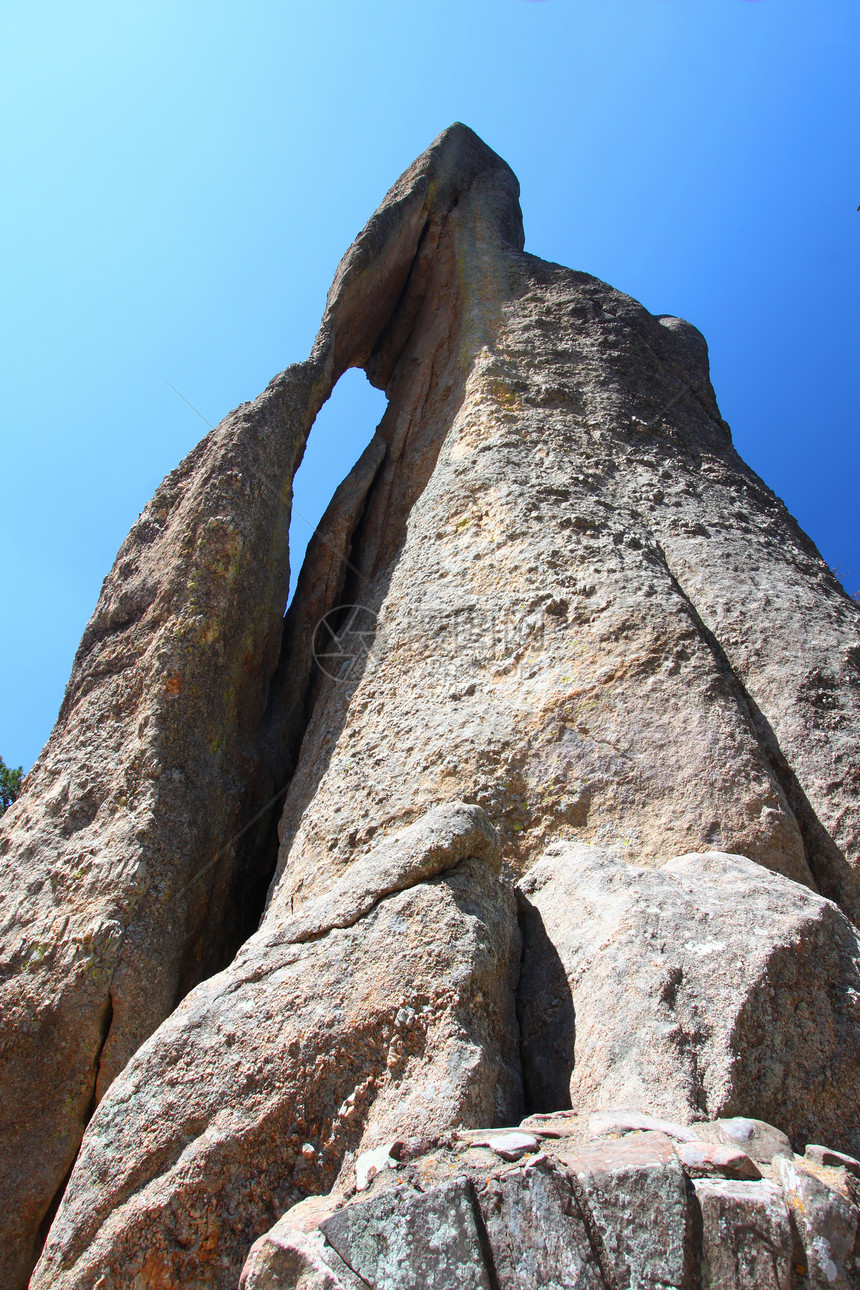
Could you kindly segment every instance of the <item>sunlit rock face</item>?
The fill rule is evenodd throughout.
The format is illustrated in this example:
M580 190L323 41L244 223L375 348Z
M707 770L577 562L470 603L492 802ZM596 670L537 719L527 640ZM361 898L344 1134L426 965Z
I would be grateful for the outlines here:
M599 280L525 254L516 177L469 129L458 125L444 132L395 184L339 266L313 353L216 427L161 486L124 543L82 641L56 729L0 831L3 955L0 985L0 1269L5 1285L24 1286L47 1232L33 1287L235 1287L252 1242L301 1197L347 1188L353 1156L390 1140L514 1122L526 1111L586 1110L627 1097L686 1122L762 1113L802 1148L810 1137L856 1151L858 853L860 849L860 615L780 502L737 456L710 387L706 342L688 322L657 316ZM286 618L291 482L316 413L347 366L363 367L389 404L313 538ZM714 1222L736 1202L720 1193L702 1203ZM593 937L602 918L622 957Z

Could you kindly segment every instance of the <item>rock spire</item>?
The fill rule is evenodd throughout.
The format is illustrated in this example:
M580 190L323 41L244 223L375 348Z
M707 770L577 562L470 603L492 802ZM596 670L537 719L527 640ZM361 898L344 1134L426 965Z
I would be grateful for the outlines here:
M11 1289L32 1288L235 1287L252 1243L303 1198L348 1188L356 1157L385 1143L516 1123L525 1115L633 1104L687 1125L740 1116L779 1123L797 1150L816 1140L855 1156L860 1149L856 1069L860 1051L860 614L782 504L737 455L710 386L706 342L688 322L654 315L604 282L525 254L516 177L465 125L447 129L397 182L340 263L313 351L217 426L161 485L122 546L81 643L55 730L0 828L0 1277ZM343 371L357 365L387 394L388 410L333 499L312 542L286 617L291 484L315 416ZM336 645L319 667L321 622Z

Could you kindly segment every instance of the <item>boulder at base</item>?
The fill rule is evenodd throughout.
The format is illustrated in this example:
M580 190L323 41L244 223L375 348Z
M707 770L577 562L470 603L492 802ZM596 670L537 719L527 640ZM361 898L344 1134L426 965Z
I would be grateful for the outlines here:
M681 1122L720 1117L752 1117L782 1125L796 1148L821 1139L855 1155L860 1144L860 950L857 932L835 905L802 886L743 857L721 853L692 854L673 859L658 870L635 867L602 850L582 844L554 843L520 884L525 949L519 999L527 1105L536 1112L557 1108L565 1085L573 1108L598 1105L639 1106ZM565 1043L558 1018L568 1017Z

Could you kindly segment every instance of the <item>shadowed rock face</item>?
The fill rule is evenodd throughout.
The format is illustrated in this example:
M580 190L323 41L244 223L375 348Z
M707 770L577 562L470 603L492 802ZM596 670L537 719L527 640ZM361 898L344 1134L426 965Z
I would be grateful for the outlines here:
M342 261L312 355L219 425L161 487L122 548L82 643L57 727L0 833L3 945L0 1131L0 1269L10 1287L25 1283L41 1224L92 1121L33 1285L235 1285L249 1241L296 1197L329 1187L347 1152L419 1123L436 1053L415 1050L405 1071L377 1035L391 990L419 996L464 972L442 1011L456 1034L445 1100L427 1092L436 1128L510 1117L520 1094L515 999L520 954L510 887L557 841L608 851L607 883L620 856L647 870L675 853L731 852L772 871L775 910L795 883L835 901L856 922L860 852L860 616L783 506L736 455L710 386L705 342L687 322L653 315L603 282L524 254L516 178L466 127L453 126L402 176ZM361 366L389 398L387 414L325 513L285 619L290 484L315 414L346 366ZM354 1094L319 1085L327 1031L306 1011L318 995ZM552 1097L584 1060L570 1004L555 1013L553 1042L570 1067ZM319 619L334 610L343 665L317 670L311 649ZM770 1114L792 1134L817 1123L791 1099ZM554 982L566 980L563 948L544 910ZM396 937L379 929L387 917L413 947L396 976ZM539 1066L520 998L524 1070ZM501 878L481 840L498 831ZM857 1031L846 1021L839 1053L857 1051ZM307 1040L314 1054L298 1065L289 1045ZM340 1097L357 1111L347 1132L339 1121Z

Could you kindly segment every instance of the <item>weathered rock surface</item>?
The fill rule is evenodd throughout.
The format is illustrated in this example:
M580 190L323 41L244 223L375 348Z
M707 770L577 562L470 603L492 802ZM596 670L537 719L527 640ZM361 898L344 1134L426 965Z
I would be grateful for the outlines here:
M323 1221L320 1228L329 1245L365 1283L369 1280L390 1290L461 1290L491 1290L491 1283L483 1260L472 1189L467 1179L458 1179L425 1193L383 1193L364 1206L342 1209Z
M33 1287L233 1287L252 1240L304 1195L343 1185L355 1153L445 1130L509 1123L528 1110L592 1112L613 1103L669 1121L759 1117L857 1154L857 940L846 916L860 918L860 615L781 504L736 455L710 386L705 341L687 322L654 315L602 282L525 254L516 178L466 127L454 126L408 169L342 260L312 355L223 422L163 485L124 545L83 641L60 719L23 796L0 825L0 1251L0 1280L20 1288L91 1115ZM527 1146L493 1193L470 1201L478 1254L460 1186L451 1258L491 1259L538 1284L634 1284L633 1258L668 1287L689 1274L698 1215L675 1152L682 1126L633 1126L656 1161L581 1173L555 1158L531 1167ZM387 414L325 513L285 619L290 482L315 413L347 366L361 366L389 398ZM322 1257L325 1234L279 1228L262 1255L289 1285L355 1285L347 1260ZM606 1175L606 1213L674 1214L663 1268L607 1219L602 1235L588 1195ZM783 1248L764 1180L703 1179L716 1226L733 1223L739 1186L761 1203L761 1241ZM320 619L339 620L342 666L316 669L312 652ZM737 1238L726 1276L754 1276L760 1251ZM406 1261L370 1253L382 1284L404 1284ZM516 1019L521 940L510 886L520 877L525 943ZM403 1170L384 1168L372 1180L368 1203ZM591 856L574 885L560 859ZM278 839L264 809L285 794ZM684 1229L666 1197L684 1183ZM392 1210L400 1250L418 1237Z
M688 1230L686 1181L671 1139L657 1132L630 1133L619 1141L588 1144L566 1150L555 1145L555 1152L577 1176L602 1239L619 1290L642 1285L681 1289L690 1282L692 1256Z
M833 1187L828 1186L802 1165L784 1157L777 1157L774 1162L776 1176L782 1187L802 1250L808 1285L816 1289L850 1290L857 1285L860 1272L857 1256L860 1252L860 1213L853 1203Z
M857 931L831 902L743 857L712 853L674 858L659 869L644 869L582 843L555 843L521 882L525 958L518 997L527 1095L547 1110L567 1099L576 1110L608 1097L626 1106L644 1105L682 1123L709 1117L754 1117L782 1123L797 1146L819 1138L855 1151L860 1144L860 1115L857 1098L860 1063L860 944ZM777 1150L792 1154L788 1138L747 1118L723 1118L713 1132L718 1141L735 1144L758 1160L770 1160Z
M709 1176L700 1158L690 1169L684 1156L694 1144L675 1142L659 1132L634 1130L618 1138L587 1139L587 1117L570 1117L568 1137L548 1136L521 1163L505 1165L473 1134L443 1139L374 1179L369 1196L342 1194L297 1206L254 1244L242 1273L242 1290L294 1290L298 1287L398 1290L470 1286L509 1290L593 1290L671 1290L803 1290L807 1287L857 1286L860 1267L854 1242L860 1210L838 1190L809 1175L803 1165L778 1156L775 1177L733 1181L720 1176L718 1163Z
M377 846L361 868L345 875L351 894L362 891L350 912L333 892L330 931L302 916L253 936L228 969L196 988L133 1058L93 1117L64 1200L31 1284L54 1290L102 1286L105 1275L122 1285L133 1283L233 1289L253 1237L302 1196L331 1189L346 1153L379 1145L407 1132L436 1134L464 1123L509 1122L521 1105L514 998L520 949L514 897L500 882L480 809L452 805L434 812L424 834L420 824ZM460 851L470 839L480 843L485 859L462 858Z
M487 1178L483 1185L474 1189L485 1236L483 1253L496 1285L520 1286L525 1290L571 1286L587 1290L599 1290L605 1280L600 1269L608 1267L603 1248L588 1215L587 1208L570 1180L545 1157L542 1161Z
M278 376L260 398L229 415L162 484L123 544L82 640L57 725L18 802L0 823L0 1211L0 1280L12 1290L26 1281L40 1224L64 1180L93 1107L129 1058L193 984L223 966L254 927L274 861L272 796L281 792L303 733L312 665L303 634L307 613L317 616L338 601L346 572L343 558L386 445L375 440L331 504L312 584L283 627L289 577L287 546L292 482L313 418L346 367L368 362L410 275L417 276L448 211L477 182L487 201L483 227L521 242L516 180L507 166L464 126L448 131L397 183L340 264L312 356Z
M695 1179L693 1186L701 1215L702 1233L702 1290L791 1290L793 1241L787 1206L781 1188L767 1181L753 1182Z
M287 538L291 478L313 417L324 396L325 363L319 360L288 370L255 402L232 413L160 486L119 552L79 649L57 724L17 803L0 821L0 1280L11 1289L25 1283L39 1226L71 1165L92 1107L136 1048L172 1010L184 989L223 964L249 930L248 918L266 875L236 835L262 802L261 732L270 678L277 664L283 608L288 581Z

